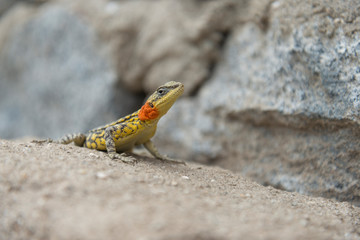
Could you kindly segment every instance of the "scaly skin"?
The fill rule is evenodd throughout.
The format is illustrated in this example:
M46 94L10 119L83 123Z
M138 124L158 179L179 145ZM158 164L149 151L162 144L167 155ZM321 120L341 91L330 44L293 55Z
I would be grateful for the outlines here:
M134 160L120 153L131 152L134 146L142 144L155 158L176 163L183 163L168 158L160 154L159 153L151 140L155 133L159 119L164 116L184 90L184 87L182 83L171 81L161 86L153 93L142 107L141 109L135 112L107 125L90 130L87 134L69 134L57 141L58 143L67 144L72 142L76 145L108 152L109 157L113 159L119 159L125 162L130 162Z

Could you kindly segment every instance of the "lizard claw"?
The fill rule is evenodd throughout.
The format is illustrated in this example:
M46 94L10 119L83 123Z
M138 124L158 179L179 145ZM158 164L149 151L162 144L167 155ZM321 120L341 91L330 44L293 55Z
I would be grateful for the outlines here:
M133 164L137 162L137 159L134 157L125 153L117 154L119 153L109 153L109 157L113 160L120 160L125 163L132 164Z
M183 161L176 160L168 157L166 156L161 157L163 158L157 158L160 160L164 162L168 162L174 164L181 164L185 166L186 166L186 163Z

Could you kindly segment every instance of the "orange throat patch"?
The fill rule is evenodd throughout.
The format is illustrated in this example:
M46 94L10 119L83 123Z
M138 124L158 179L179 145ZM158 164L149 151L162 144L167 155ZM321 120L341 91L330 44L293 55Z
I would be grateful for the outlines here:
M138 114L139 119L142 121L156 119L159 115L159 111L155 108L157 107L151 107L149 103L150 102L146 102L141 108Z

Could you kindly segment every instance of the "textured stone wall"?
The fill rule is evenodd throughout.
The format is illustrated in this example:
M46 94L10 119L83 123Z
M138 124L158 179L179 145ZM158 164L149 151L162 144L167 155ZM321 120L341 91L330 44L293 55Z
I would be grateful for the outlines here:
M195 99L181 101L163 122L164 128L160 129L159 139L163 144L176 145L170 152L176 152L180 157L213 163L242 173L255 179L262 184L269 184L287 190L350 201L358 204L360 200L360 145L359 136L360 72L359 3L349 1L345 4L326 1L314 5L309 1L274 1L262 17L263 25L250 21L233 29L224 49L223 55L212 77L201 89ZM169 143L169 136L177 144ZM180 145L181 151L175 151Z

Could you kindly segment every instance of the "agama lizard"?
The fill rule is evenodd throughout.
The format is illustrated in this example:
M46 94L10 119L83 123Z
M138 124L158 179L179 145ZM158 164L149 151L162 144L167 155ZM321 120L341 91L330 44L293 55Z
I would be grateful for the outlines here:
M55 142L63 144L67 144L74 142L75 145L92 149L103 151L107 151L110 158L115 159L119 159L125 162L132 162L133 158L126 156L126 152L131 152L134 146L142 144L155 158L165 161L169 161L175 163L185 163L181 161L176 161L160 154L151 140L156 131L159 119L167 113L178 97L182 95L184 91L184 87L182 83L171 81L159 87L147 100L141 109L116 121L104 126L99 127L89 131L87 134L71 134L67 135Z

